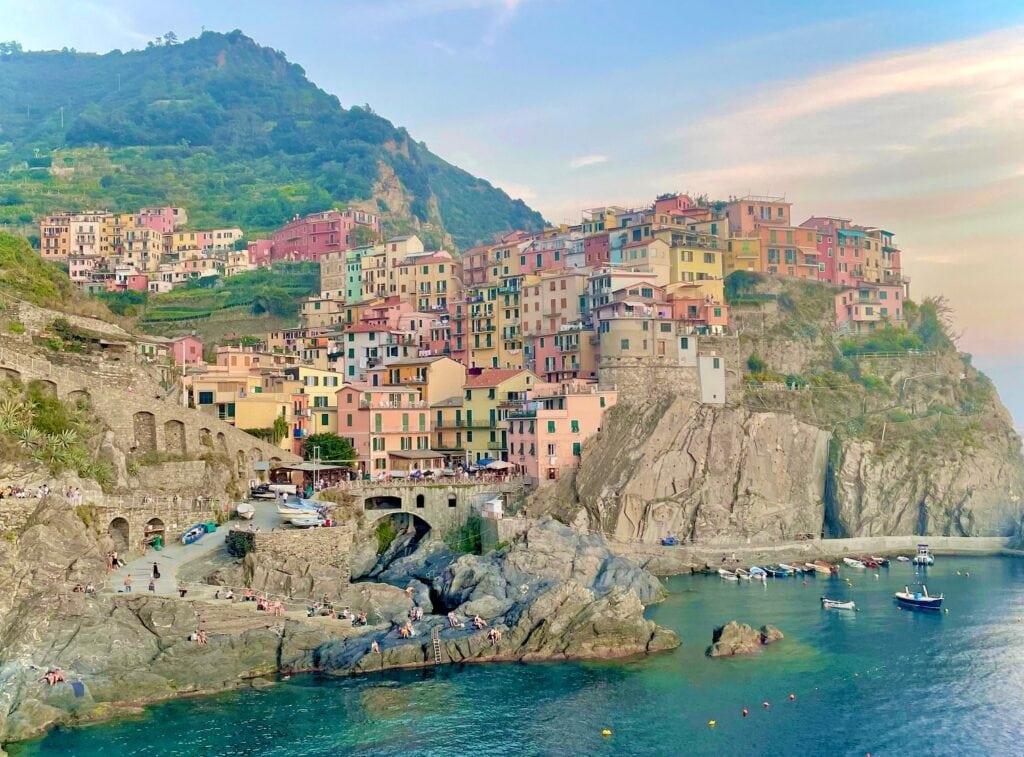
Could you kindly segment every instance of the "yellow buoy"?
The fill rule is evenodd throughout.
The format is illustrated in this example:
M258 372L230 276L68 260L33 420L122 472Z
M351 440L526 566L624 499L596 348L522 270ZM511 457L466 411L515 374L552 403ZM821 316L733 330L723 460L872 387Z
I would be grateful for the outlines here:
M606 728L601 731L601 735L605 737L608 737L612 735L612 731L611 730Z
M716 721L712 719L708 721L708 726L713 728L714 727L716 726Z
M949 609L945 607L944 612L948 614L949 613Z

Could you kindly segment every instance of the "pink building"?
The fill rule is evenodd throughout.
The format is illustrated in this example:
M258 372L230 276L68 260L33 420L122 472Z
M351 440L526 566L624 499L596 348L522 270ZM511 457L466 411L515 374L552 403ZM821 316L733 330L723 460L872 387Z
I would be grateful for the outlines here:
M191 335L187 335L173 340L171 344L172 352L174 356L175 364L180 367L203 364L203 343L197 338Z
M528 339L530 360L529 367L539 376L549 383L556 383L578 379L597 381L598 335L591 329L574 328L538 334Z
M609 263L611 254L610 241L610 237L608 232L601 233L589 236L584 239L584 257L586 266L592 268L598 268Z
M123 292L127 291L146 292L149 288L149 278L143 274L134 274L122 275L118 274L114 279L105 281L105 288L107 292Z
M138 211L137 222L139 226L152 229L161 234L172 234L176 226L187 224L187 214L185 209L167 206L156 208L143 208Z
M274 233L272 239L271 259L278 260L311 261L318 262L323 255L350 249L358 244L350 232L358 226L366 228L376 235L380 235L380 216L361 210L350 209L345 211L333 210L316 213L300 218L296 218Z
M728 326L728 306L724 303L717 302L711 297L696 298L682 296L677 298L674 294L669 296L669 303L671 307L672 318L697 331L708 331L715 334L724 333Z
M881 285L861 283L852 289L845 289L835 296L836 327L840 330L855 333L866 333L872 331L888 322L898 322L904 320L904 290L902 285Z
M558 480L565 471L578 467L583 443L601 428L604 412L616 403L617 393L613 391L600 391L596 384L579 381L571 381L556 385L538 385L521 409L510 411L508 418L508 461L521 466L527 474L541 485Z
M69 271L69 277L72 282L78 284L85 284L91 281L93 272L102 269L105 265L106 261L103 257L96 255L73 255L68 257Z
M248 255L249 265L256 267L268 267L272 261L273 244L272 240L264 239L248 242Z
M418 399L415 390L394 386L375 388L359 384L347 384L336 392L338 420L338 435L349 439L357 452L357 466L361 472L375 475L444 466L443 456L430 450L431 419L428 404Z
M790 222L791 203L786 202L785 197L763 197L750 195L745 197L731 200L726 207L726 213L729 223L730 232L741 237L757 236L757 229L763 226L788 226Z

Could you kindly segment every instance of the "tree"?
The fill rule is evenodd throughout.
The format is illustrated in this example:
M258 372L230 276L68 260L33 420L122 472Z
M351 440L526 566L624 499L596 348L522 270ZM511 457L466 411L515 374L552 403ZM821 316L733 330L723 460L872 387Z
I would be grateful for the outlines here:
M164 34L162 38L165 45L173 45L178 44L178 38L175 32L169 31Z
M304 446L304 456L307 461L313 459L315 447L320 461L335 463L354 460L357 456L356 452L349 440L332 433L317 433L306 438Z

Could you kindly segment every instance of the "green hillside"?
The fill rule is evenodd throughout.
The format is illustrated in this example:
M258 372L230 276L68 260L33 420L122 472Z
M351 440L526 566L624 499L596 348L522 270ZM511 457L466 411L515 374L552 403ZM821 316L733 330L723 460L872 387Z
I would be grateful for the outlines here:
M512 228L538 228L544 221L538 213L489 184L442 160L368 107L343 108L338 99L310 83L301 67L236 31L229 34L207 32L184 43L102 55L67 52L24 52L6 47L0 53L0 223L17 224L58 208L91 207L124 210L162 202L188 207L194 226L237 225L249 231L270 230L294 215L369 200L384 214L389 231L417 229L433 242L448 234L463 248Z

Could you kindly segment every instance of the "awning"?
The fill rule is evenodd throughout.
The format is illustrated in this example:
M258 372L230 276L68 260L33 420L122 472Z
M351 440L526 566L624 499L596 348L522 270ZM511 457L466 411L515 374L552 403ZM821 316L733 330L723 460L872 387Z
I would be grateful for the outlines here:
M411 460L441 459L445 457L444 453L431 450L406 450L402 451L388 451L389 457Z
M495 458L486 457L478 460L474 463L479 467L487 467L491 463L496 462Z
M282 464L275 466L274 470L286 470L306 472L321 472L344 469L349 466L331 464L306 462L291 464Z
M503 461L497 460L484 466L488 469L493 470L504 470L508 469L512 467L510 463Z

